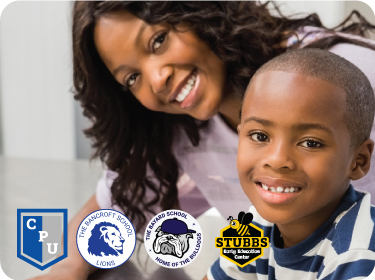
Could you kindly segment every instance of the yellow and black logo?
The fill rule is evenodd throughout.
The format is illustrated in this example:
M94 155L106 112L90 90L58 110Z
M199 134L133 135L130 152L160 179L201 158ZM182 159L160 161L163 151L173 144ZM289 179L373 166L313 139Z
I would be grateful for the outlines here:
M230 220L230 224L221 230L221 237L215 238L215 247L220 248L220 255L241 267L245 266L251 262L259 258L263 255L263 248L267 248L269 245L269 238L263 236L263 230L251 223L253 216L251 213L240 212L238 215L238 220L236 220L231 216L226 220Z

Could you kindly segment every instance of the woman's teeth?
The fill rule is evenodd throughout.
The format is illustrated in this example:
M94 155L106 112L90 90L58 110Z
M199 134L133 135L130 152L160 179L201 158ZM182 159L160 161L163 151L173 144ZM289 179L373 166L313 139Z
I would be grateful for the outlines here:
M184 100L189 94L191 90L195 84L196 78L197 73L195 72L192 76L187 82L187 83L181 91L176 98L176 101L180 102L184 101Z
M276 187L272 186L268 186L265 184L261 183L262 188L271 192L278 193L291 193L296 192L301 189L297 187L284 187L278 186Z

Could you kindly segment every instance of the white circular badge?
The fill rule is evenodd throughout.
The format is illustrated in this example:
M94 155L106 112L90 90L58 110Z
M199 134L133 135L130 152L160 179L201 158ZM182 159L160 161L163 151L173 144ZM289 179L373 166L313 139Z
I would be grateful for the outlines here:
M136 234L132 224L125 215L117 211L109 209L103 209L91 213L82 221L78 229L76 239L78 249L83 258L89 263L94 266L103 269L107 269L116 267L122 264L130 258L136 246Z
M148 224L145 232L144 241L147 252L152 259L158 264L164 267L171 268L178 268L183 267L191 263L198 255L202 247L203 238L201 228L196 219L186 212L179 210L168 210L155 215Z

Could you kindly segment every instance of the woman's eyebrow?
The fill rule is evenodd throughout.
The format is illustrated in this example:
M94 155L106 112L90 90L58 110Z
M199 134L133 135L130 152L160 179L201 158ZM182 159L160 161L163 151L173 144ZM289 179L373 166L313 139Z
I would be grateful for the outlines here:
M112 74L115 78L119 72L127 68L128 68L128 66L123 64L124 65L121 65L115 69L112 73Z
M144 31L147 26L148 25L144 22L141 26L135 39L135 46L138 46L140 43L140 41L142 37Z
M135 43L133 44L137 47L140 43L141 39L145 29L146 29L147 25L147 23L143 23L139 29L139 30L136 37L134 41ZM115 78L119 72L127 68L129 66L122 64L124 65L121 65L114 70L113 69L112 74Z

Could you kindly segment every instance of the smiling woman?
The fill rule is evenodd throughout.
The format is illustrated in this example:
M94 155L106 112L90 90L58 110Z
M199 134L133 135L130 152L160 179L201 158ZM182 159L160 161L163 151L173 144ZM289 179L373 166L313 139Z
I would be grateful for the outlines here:
M316 14L301 18L289 18L280 14L273 16L268 9L274 4L251 1L144 2L140 1L76 1L73 12L73 54L75 99L79 100L84 110L84 115L92 121L92 126L84 132L92 140L95 151L93 158L100 158L107 168L98 184L96 194L78 215L86 216L88 209L111 208L121 211L132 221L140 234L150 216L167 209L181 209L197 217L211 207L216 207L225 218L249 208L249 202L241 189L236 168L236 161L238 137L236 128L240 122L239 114L244 93L251 77L259 67L271 59L291 49L306 47L316 47L330 50L350 59L370 77L371 82L375 85L374 71L370 61L375 59L372 42L363 38L366 32L375 28L356 12L352 13L345 22L334 29L325 28ZM69 258L60 264L59 268L74 263L77 279L88 274L89 270L79 259L72 244ZM370 190L371 175L360 187ZM59 274L57 268L50 273Z
M118 83L124 86L124 90L129 90L146 109L173 114L187 114L197 119L207 120L213 117L219 110L220 104L227 102L223 97L223 86L225 74L225 64L212 51L208 46L186 27L178 25L173 28L167 24L148 25L140 19L127 11L121 11L100 17L94 29L94 39L97 50L101 58Z

